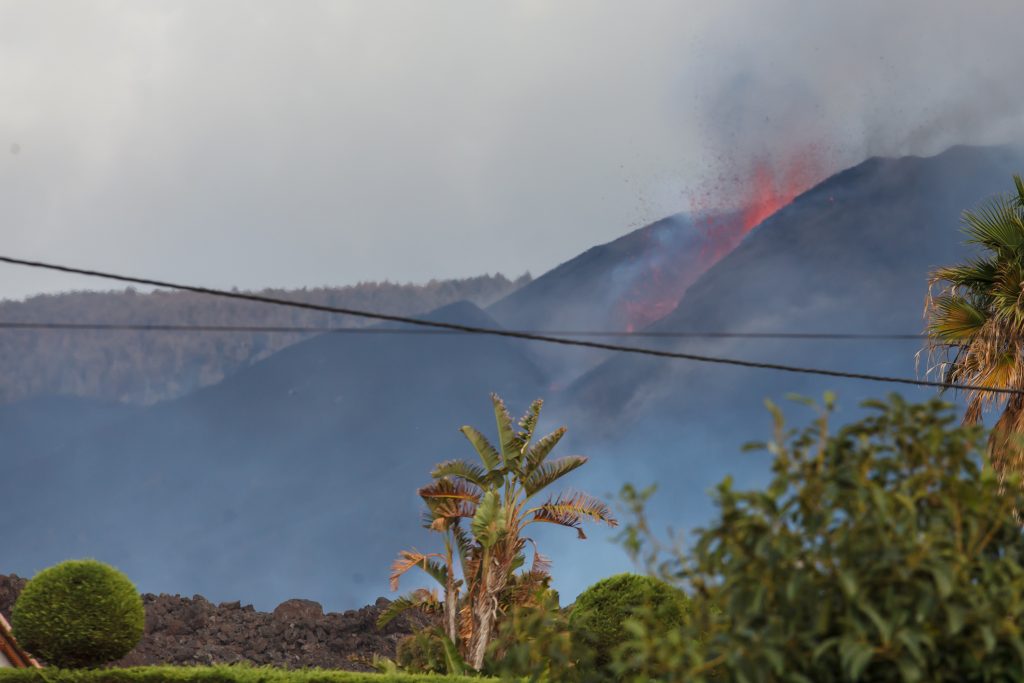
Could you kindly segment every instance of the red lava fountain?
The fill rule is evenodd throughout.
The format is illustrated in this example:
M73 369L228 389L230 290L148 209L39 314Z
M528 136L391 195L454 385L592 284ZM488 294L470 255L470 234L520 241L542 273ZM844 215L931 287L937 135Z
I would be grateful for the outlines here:
M824 165L820 147L809 145L794 153L781 164L764 159L756 160L743 175L718 179L691 198L691 212L700 233L695 243L680 237L676 252L670 245L657 245L644 256L648 263L628 289L620 304L627 332L642 328L670 313L691 284L707 270L735 248L749 232L824 177Z

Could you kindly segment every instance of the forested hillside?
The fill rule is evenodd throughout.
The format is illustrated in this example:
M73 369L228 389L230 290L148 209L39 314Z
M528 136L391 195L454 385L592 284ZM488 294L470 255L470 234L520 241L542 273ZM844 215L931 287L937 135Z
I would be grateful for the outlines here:
M310 335L291 333L108 331L14 330L2 329L0 337L0 403L55 393L145 404L179 396L199 387L215 383L234 371ZM77 292L36 296L23 301L0 301L0 322L269 326L365 326L373 321L182 292L140 292L126 290L105 292ZM294 290L263 290L265 295L330 305L398 314L420 314L463 299L485 306L531 280L528 274L513 281L500 274L452 280L434 280L422 285L385 282Z

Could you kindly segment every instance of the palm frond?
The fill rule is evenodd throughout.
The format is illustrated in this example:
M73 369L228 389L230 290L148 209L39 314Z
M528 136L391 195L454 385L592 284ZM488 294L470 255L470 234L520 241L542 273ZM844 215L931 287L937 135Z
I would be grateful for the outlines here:
M551 561L548 557L540 553L535 541L532 539L527 539L533 546L534 555L530 573L547 575L550 573Z
M526 454L526 459L527 465L525 469L527 476L543 463L555 447L563 437L567 431L565 427L560 427L553 432L543 437L530 447Z
M531 570L515 575L506 590L505 600L509 607L535 606L540 604L543 594L550 586L550 575L543 573L538 573Z
M459 460L451 460L440 464L433 470L432 474L434 481L418 489L418 495L429 503L429 499L451 499L470 500L478 502L482 493L482 489L486 487L486 474L479 466Z
M982 253L960 264L936 269L931 272L925 310L928 321L928 373L938 373L948 383L1005 388L1024 388L1024 259L1024 181L1014 176L1015 195L998 196L963 214L963 229L969 243L982 246ZM965 422L979 423L987 407L1007 404L1007 396L983 390L965 390L968 403Z
M378 628L382 628L405 612L414 609L430 614L441 611L441 605L436 592L420 588L405 596L402 596L391 602L388 606L378 617L376 624Z
M459 639L461 643L470 643L474 632L475 622L471 606L468 602L460 609L459 616Z
M540 465L526 478L524 485L527 496L532 496L567 474L587 463L587 457L575 455L573 456L565 456Z
M500 499L497 493L489 490L484 496L477 508L476 513L471 522L471 529L474 536L485 548L492 546L498 541L505 529L506 518L502 512Z
M434 558L444 559L439 553L423 553L413 550L409 551L403 550L391 565L390 586L393 591L398 589L400 577L414 567L420 567L443 585L446 583L446 571L440 563L433 562ZM437 576L438 567L442 568L441 573Z
M462 565L463 574L466 575L466 564L473 550L473 540L463 527L456 524L451 528L456 549Z
M990 435L989 446L989 458L1002 483L1009 474L1024 474L1024 449L1022 449L1021 436L1024 431L1024 400L1019 396L1014 396L1008 403L1006 409L994 426Z
M501 454L506 461L506 466L510 465L507 460L510 456L515 457L521 447L518 441L518 434L514 428L514 421L503 400L496 394L492 394L491 398L493 403L498 432Z
M474 546L470 553L465 557L462 568L463 576L467 586L468 591L471 593L479 588L480 583L481 557L477 547Z
M465 585L467 590L467 596L472 593L479 581L480 557L480 549L465 530L457 526L451 529L455 532L455 542L462 579L459 583Z
M544 403L542 399L537 399L532 402L524 416L520 419L519 424L521 431L519 436L520 448L528 446L532 439L536 429L539 419L539 415Z
M586 519L607 524L613 528L618 525L606 503L582 493L572 494L562 494L529 511L533 513L532 522L552 523L575 529L580 540L587 537L581 527L582 522Z
M976 209L963 212L964 231L968 237L967 243L981 245L1002 255L1019 250L1024 244L1024 223L1014 204L1009 198L1001 196L993 198Z
M1014 386L1019 372L1019 364L1018 353L1011 351L1005 351L1001 356L986 364L984 373L980 374L978 383L986 386L1000 388L1010 388Z
M933 304L934 308L929 325L929 333L943 343L955 343L972 338L982 330L987 320L986 313L962 298L949 295L945 295L936 298Z
M963 420L964 425L973 425L981 423L982 411L984 404L980 396L976 396L969 401Z
M501 456L497 450L484 435L474 428L470 426L463 426L460 430L471 443L488 471L494 470L500 466L501 462Z
M476 514L478 504L469 500L442 500L435 503L431 509L432 516L429 527L433 531L443 531L449 528L461 518L472 519Z
M994 284L998 276L998 262L992 259L973 258L962 264L937 268L932 271L930 278L933 282L946 281L953 287L964 288L983 291Z

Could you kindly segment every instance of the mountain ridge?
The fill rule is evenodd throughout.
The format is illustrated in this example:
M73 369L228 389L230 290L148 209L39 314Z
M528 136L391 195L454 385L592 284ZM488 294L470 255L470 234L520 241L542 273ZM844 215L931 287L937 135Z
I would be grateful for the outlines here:
M205 332L190 334L172 331L32 330L0 330L0 403L50 395L72 395L146 405L181 396L214 383L311 335L304 333ZM81 291L34 296L22 301L0 301L0 320L8 322L45 323L302 327L365 327L366 319L218 298L191 292L157 291L145 293L130 289L118 291ZM434 280L424 284L362 283L353 286L261 290L264 295L340 307L378 311L399 315L418 315L455 301L470 300L484 306L530 280L528 274L513 281L499 274L451 280Z

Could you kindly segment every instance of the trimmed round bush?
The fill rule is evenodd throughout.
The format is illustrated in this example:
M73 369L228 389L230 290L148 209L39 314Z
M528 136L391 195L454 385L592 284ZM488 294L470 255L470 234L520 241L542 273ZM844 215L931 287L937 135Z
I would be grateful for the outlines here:
M144 631L145 613L141 598L132 582L122 573L110 566L94 560L65 561L42 571L32 578L21 593L12 610L12 625L15 636L26 649L52 665L63 668L84 668L98 666L118 659L129 653L138 643Z
M591 651L594 663L599 667L606 667L611 663L613 650L627 639L627 633L622 623L636 614L637 610L645 609L667 630L683 623L688 609L688 599L685 593L655 578L636 574L624 573L601 580L584 591L577 599L569 620L569 628L574 644Z

